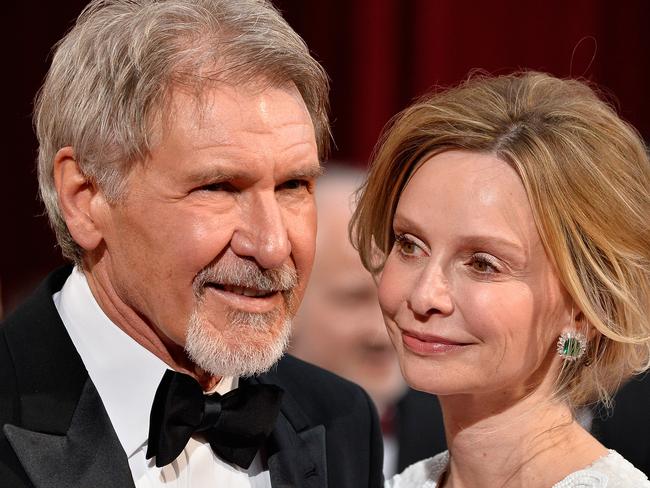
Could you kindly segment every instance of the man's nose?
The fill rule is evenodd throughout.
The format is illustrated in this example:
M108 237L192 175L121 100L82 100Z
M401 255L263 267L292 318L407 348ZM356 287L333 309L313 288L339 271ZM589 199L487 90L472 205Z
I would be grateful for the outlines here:
M447 315L451 314L454 308L454 304L449 287L449 283L442 270L435 262L424 268L409 297L410 307L414 313L423 316L428 316L436 314Z
M291 253L291 245L282 209L273 193L272 195L258 195L252 198L245 207L241 209L241 221L233 234L231 245L233 251L238 255L253 258L263 269L271 269L276 268L284 264Z

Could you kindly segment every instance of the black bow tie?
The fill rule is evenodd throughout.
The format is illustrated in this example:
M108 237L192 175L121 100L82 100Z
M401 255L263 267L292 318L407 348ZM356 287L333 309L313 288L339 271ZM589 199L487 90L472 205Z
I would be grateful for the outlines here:
M174 461L185 447L190 437L197 432L203 434L216 454L225 461L236 464L245 469L249 467L259 449L272 430L279 412L283 390L275 385L251 385L245 384L223 396L217 393L205 396L199 383L190 376L167 369L156 392L151 413L147 459L156 456L156 466L161 467Z

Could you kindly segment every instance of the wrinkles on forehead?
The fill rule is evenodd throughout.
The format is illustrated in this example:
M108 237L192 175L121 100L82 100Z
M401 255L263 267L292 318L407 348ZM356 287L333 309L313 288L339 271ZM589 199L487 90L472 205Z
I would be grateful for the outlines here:
M244 84L219 77L207 77L193 76L194 83L175 83L167 90L152 118L151 125L152 143L151 148L160 143L164 136L175 126L178 116L178 111L187 109L186 99L191 99L194 113L195 129L200 130L206 127L205 123L206 119L213 121L214 119L209 116L220 107L215 107L213 98L216 89L226 94L229 90L244 88L253 98L270 88L274 88L282 90L294 97L304 108L306 114L311 117L298 90L292 82L277 84L262 76L247 80ZM275 114L271 113L264 105L263 97L259 103L259 110L255 115L266 115L266 121L272 119ZM219 122L225 127L230 121L224 119ZM225 137L221 142L222 146L230 143ZM214 127L207 127L211 131ZM212 137L217 137L216 132Z

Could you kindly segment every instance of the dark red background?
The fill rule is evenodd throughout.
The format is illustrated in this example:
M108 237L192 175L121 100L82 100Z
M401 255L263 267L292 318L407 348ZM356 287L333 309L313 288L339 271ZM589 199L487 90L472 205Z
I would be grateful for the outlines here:
M542 70L561 76L585 77L598 83L610 93L624 118L633 123L647 140L650 133L650 56L649 3L645 0L549 0L543 1L397 0L275 0L292 26L303 36L317 58L323 63L332 80L331 110L336 147L332 158L364 165L382 126L391 116L434 85L450 85L466 77L473 68L480 68L496 74L523 68ZM61 262L37 196L34 168L36 146L30 119L33 97L46 71L49 48L63 35L86 2L69 0L62 2L26 2L5 4L1 13L4 54L3 85L4 89L3 142L1 177L3 226L0 271L5 314L51 268Z

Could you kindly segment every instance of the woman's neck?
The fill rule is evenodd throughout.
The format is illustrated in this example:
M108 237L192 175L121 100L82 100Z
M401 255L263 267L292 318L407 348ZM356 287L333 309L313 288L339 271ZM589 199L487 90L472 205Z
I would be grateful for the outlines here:
M569 408L563 403L549 400L549 396L534 392L529 395L515 400L499 401L509 395L463 395L445 396L440 398L445 420L445 429L451 458L444 488L519 487L534 488L551 486L571 473L588 465L606 453L606 449L575 421Z

